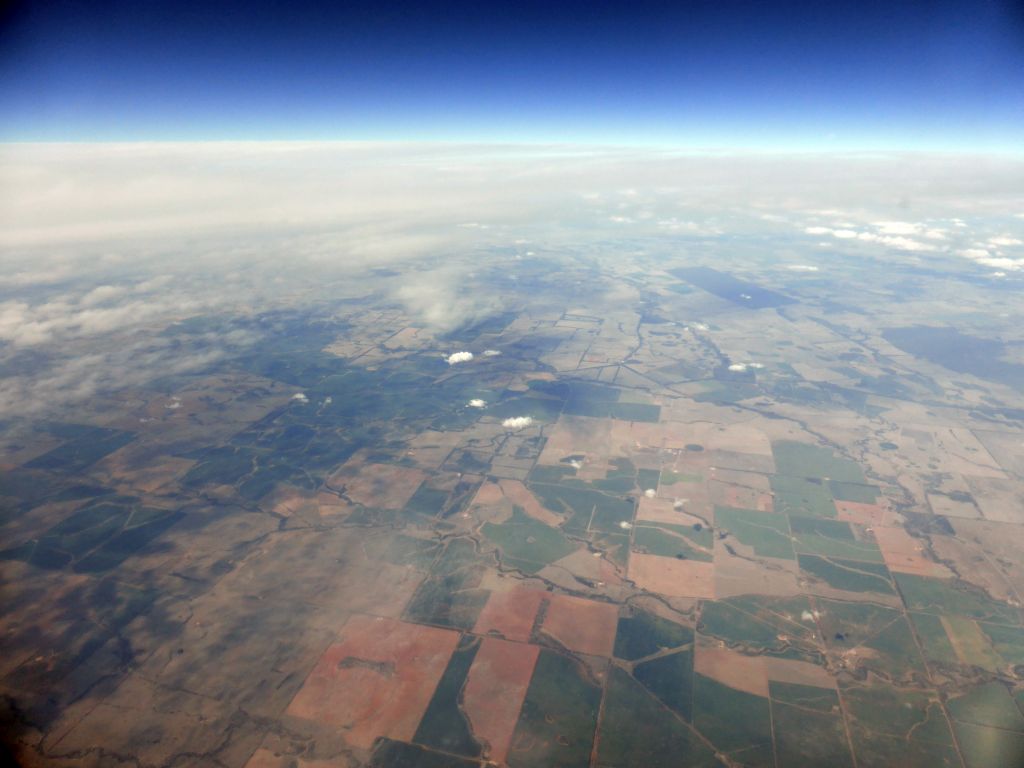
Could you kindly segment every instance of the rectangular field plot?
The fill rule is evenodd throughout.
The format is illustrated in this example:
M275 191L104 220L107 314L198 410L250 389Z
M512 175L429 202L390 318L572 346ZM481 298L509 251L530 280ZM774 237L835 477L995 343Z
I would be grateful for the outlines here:
M572 542L558 529L554 528L527 515L521 507L516 506L510 519L502 523L484 523L483 534L498 547L503 563L531 574L535 573L547 565L573 552L579 546Z
M698 738L694 732L657 701L625 671L613 666L608 682L598 742L596 765L602 768L615 768L628 765L647 766L685 765L691 768L709 768L720 765L711 749Z
M823 765L838 768L843 768L854 765L842 717L838 710L838 698L834 709L823 710L824 700L814 699L818 706L809 707L793 705L774 700L771 707L777 764L782 766Z
M545 649L540 652L525 698L509 751L508 764L513 768L582 768L589 766L601 698L601 689L591 681L589 675L578 662L567 656Z
M764 557L791 559L795 557L791 540L788 520L784 514L715 506L715 523L720 535L725 530L734 535L739 542L752 548L755 554Z
M636 524L633 535L633 551L654 555L711 562L713 558L713 535L711 530L706 528L696 531L693 526L666 524Z
M871 592L883 594L895 594L889 570L883 564L812 555L800 554L798 558L802 572L836 589L852 592Z
M371 616L354 615L346 623L337 642L326 650L288 707L289 715L345 729L347 742L364 750L370 748L379 735L408 742L412 738L460 637L454 632Z
M506 763L514 731L541 650L538 646L510 642L494 638L485 638L480 641L480 648L471 667L462 690L462 705L474 735L484 746L487 759L502 764Z
M798 553L802 553L882 563L883 559L882 554L874 540L861 528L842 521L790 516L790 526L794 540L794 548Z

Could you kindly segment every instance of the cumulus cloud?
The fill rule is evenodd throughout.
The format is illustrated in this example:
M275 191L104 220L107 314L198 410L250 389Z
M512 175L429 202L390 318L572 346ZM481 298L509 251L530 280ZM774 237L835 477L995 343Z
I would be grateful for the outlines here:
M499 350L488 349L483 351L483 355L486 357L490 357L499 356L502 354Z
M472 399L468 402L468 406L474 408L485 408L487 404L485 400L481 399Z
M529 416L521 416L519 417L511 417L507 418L502 422L502 426L507 429L518 430L529 427L533 424L533 418Z
M1024 241L1020 240L1020 239L1005 235L992 237L988 241L989 244L995 247L1008 247L1024 245Z
M886 229L881 232L861 231L848 228L833 228L821 226L809 226L804 228L805 234L820 235L828 235L841 240L853 240L877 244L893 249L905 251L932 251L936 250L935 246L898 234L886 234ZM889 231L902 231L907 228L901 223L890 223Z
M746 371L748 366L742 363L733 363L728 366L728 370L734 372L742 372Z
M296 393L292 395L291 400L301 405L309 404L309 399L307 395L303 393Z
M459 351L449 355L446 362L450 365L454 365L459 363L471 361L474 357L473 353L468 351Z
M644 490L644 496L647 498L656 498L657 493L656 489L650 488Z

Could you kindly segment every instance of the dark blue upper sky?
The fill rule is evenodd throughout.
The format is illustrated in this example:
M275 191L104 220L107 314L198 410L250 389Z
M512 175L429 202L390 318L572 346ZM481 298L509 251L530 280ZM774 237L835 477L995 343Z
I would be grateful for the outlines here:
M651 143L699 147L1024 149L1024 11L1015 0L960 2L620 2L561 0L499 4L480 2L365 3L253 2L244 3L76 2L50 1L18 4L3 17L0 35L0 138L20 140L229 139L407 139Z

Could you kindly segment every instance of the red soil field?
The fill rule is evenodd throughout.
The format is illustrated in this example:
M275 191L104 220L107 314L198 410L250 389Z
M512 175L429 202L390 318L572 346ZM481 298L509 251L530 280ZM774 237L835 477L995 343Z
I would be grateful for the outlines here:
M593 601L568 595L550 594L551 601L542 625L542 630L571 651L592 655L610 657L612 653L618 618L618 607L612 604Z
M509 640L524 642L529 640L537 612L542 600L551 595L545 591L517 588L505 591L496 591L491 593L473 629L474 634L497 633Z
M287 714L344 729L347 742L358 748L369 749L378 735L406 741L411 739L460 636L456 632L363 615L352 615L342 629L339 640L326 650L287 709Z
M474 734L489 745L488 760L504 765L507 759L508 751L539 652L538 646L510 642L495 638L484 638L468 674L464 690L464 707Z

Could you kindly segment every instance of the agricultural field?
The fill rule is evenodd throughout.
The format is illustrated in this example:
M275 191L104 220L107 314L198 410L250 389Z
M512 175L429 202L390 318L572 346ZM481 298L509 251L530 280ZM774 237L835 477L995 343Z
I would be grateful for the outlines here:
M886 311L893 329L913 327L919 314L850 287L823 288L810 273L772 271L752 252L735 271L614 254L566 258L556 278L535 258L495 255L505 269L479 268L480 295L512 295L508 309L441 329L377 294L384 274L347 301L260 317L183 317L159 331L186 346L228 327L263 340L196 373L175 373L64 418L13 430L0 444L4 737L29 765L198 764L243 768L298 766L605 768L632 766L986 768L1024 760L1024 588L1020 398L1001 385L919 359L914 332L881 333L868 319ZM614 284L628 299L610 311L601 296ZM601 285L570 296L562 285Z

